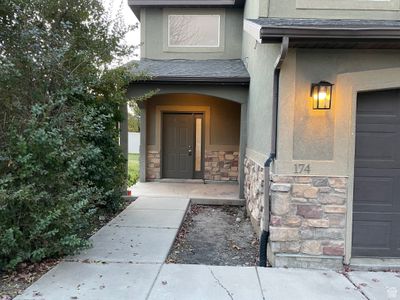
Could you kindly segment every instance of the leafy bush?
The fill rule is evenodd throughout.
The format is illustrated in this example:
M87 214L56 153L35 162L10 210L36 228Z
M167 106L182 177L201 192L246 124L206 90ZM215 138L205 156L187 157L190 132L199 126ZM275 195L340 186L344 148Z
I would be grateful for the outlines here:
M118 210L121 205L121 187L127 183L126 162L118 145L119 133L117 124L122 120L119 107L126 104L126 86L133 78L125 68L107 69L115 56L121 56L131 53L133 49L122 44L122 39L128 28L108 21L100 0L3 0L0 6L0 147L0 268L12 268L22 261L38 261L44 258L66 255L88 246L87 236L91 229L93 221L101 214Z

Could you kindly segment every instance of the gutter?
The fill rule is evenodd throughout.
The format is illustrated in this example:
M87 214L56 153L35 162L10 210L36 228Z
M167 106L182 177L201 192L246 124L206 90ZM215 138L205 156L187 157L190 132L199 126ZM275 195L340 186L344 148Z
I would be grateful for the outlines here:
M262 267L267 267L267 248L269 236L270 210L270 169L277 156L277 138L278 106L279 98L280 76L281 67L287 56L289 47L289 39L286 35L282 40L280 53L274 65L273 100L273 105L271 131L271 151L267 159L264 164L264 205L263 226L260 241L260 261L259 265Z
M156 76L148 80L139 80L133 83L159 84L184 84L188 83L195 84L202 84L223 85L241 85L248 86L250 82L250 78L248 77L189 77L172 77L160 76Z

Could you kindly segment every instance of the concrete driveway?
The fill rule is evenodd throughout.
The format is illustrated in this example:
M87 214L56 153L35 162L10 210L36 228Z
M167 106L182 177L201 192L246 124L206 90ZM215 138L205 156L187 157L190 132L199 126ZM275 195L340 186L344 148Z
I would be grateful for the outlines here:
M91 237L94 247L75 256L67 258L26 290L17 300L63 300L80 299L91 300L130 299L139 300L150 299L158 300L163 299L202 300L213 299L217 300L226 299L254 300L261 299L295 300L364 299L400 299L400 275L395 273L375 272L351 272L345 275L331 271L245 267L163 264L172 245L190 202L189 198L165 197L143 197L138 199L107 225Z

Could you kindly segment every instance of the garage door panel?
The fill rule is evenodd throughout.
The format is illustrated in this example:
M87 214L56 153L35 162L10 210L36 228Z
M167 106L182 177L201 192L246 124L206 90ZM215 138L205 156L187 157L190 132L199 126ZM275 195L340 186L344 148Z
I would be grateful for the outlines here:
M356 162L358 167L381 168L385 169L388 168L400 168L400 126L394 126L390 125L389 127L395 127L384 131L381 129L374 131L369 127L369 131L359 131L357 128L356 153Z
M397 187L396 186L397 178L390 177L368 176L363 176L359 174L359 175L355 177L354 205L358 209L362 211L391 211L395 205L393 202L394 197L393 196L396 191Z
M356 126L356 145L353 206L353 241L352 256L388 257L400 257L400 90L395 90L364 93L358 94Z
M391 230L392 225L391 222L386 220L382 221L373 221L369 219L363 219L369 216L358 215L357 219L354 223L359 229L359 234L355 236L353 243L354 247L362 249L367 248L381 249L390 250ZM360 235L369 236L368 240Z
M400 238L399 233L395 228L400 225L399 220L400 215L390 214L384 213L380 214L370 213L354 213L353 234L353 256L364 256L387 257L400 257L400 246L399 242Z
M359 99L362 99L357 104L357 125L368 124L378 124L382 123L389 124L400 124L400 102L393 101L392 99L400 99L400 90L388 90L386 91L382 91L363 93L359 93Z

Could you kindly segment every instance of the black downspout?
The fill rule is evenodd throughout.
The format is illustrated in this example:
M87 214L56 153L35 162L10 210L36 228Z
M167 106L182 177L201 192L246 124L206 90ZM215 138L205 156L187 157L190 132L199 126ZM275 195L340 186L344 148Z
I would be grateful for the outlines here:
M268 215L268 221L264 216L264 228L261 233L260 240L259 267L267 267L267 248L269 236L269 205L270 207L269 198L269 184L270 178L269 173L270 167L276 156L276 154L271 152L264 164L264 198L268 197L268 208L264 205L264 213Z
M270 206L270 168L277 155L277 125L279 93L280 79L280 70L288 52L289 42L289 37L283 37L281 46L281 50L275 65L274 71L273 94L273 102L271 134L271 151L267 159L264 164L264 220L263 229L260 238L260 251L259 255L260 259L259 266L263 267L267 267L267 248L269 237Z

